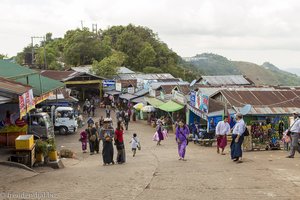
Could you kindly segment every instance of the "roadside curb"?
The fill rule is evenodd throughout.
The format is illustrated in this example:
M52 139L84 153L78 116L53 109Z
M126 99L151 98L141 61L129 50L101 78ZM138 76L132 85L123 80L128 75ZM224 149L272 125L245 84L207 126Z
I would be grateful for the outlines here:
M34 170L30 168L25 165L19 163L7 161L1 161L0 164L1 165L13 167L19 168L29 171L36 173L39 173Z

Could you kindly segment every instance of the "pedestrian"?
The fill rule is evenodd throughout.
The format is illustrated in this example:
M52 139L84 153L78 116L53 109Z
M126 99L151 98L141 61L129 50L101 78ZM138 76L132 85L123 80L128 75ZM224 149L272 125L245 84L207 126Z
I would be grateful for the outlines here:
M100 122L96 122L95 124L96 134L96 139L94 145L95 143L95 147L94 148L97 154L99 153L100 144L99 135L101 134L99 134L101 130L99 123Z
M84 130L80 133L80 137L79 141L80 141L82 145L82 149L83 153L86 153L87 151L86 152L87 148L87 141L88 137L87 134L87 130L88 129Z
M95 115L95 105L92 104L91 107L92 116L94 117Z
M163 131L162 122L163 121L159 120L157 122L156 133L157 131L157 140L158 138L157 143L157 145L161 145L161 141L164 140L164 136Z
M87 121L88 128L89 126L93 126L94 124L94 119L93 121L92 117L89 117Z
M295 121L294 122L289 129L288 135L289 134L291 138L290 148L290 152L289 156L286 157L288 158L294 158L295 153L297 150L299 154L300 152L299 140L300 136L300 124L299 113L297 112L293 113Z
M176 141L178 145L178 148L179 160L186 161L185 157L186 147L188 144L188 140L189 134L190 132L188 127L183 120L181 120L179 121L179 125L176 129Z
M106 114L106 118L110 118L110 114L111 112L108 106L106 106L106 111L105 109Z
M87 130L89 143L90 151L90 155L93 155L95 151L95 145L97 138L97 132L96 128L91 125L90 125Z
M124 121L126 130L128 130L128 129L130 118L128 114L129 113L125 113Z
M117 124L117 128L116 128L114 137L115 143L117 150L117 162L118 164L122 164L125 163L125 151L123 135L124 133L123 128L120 121L118 121Z
M102 153L103 161L103 165L110 164L114 164L113 157L114 151L112 142L114 137L114 130L112 126L110 126L111 120L110 118L105 118L104 121L104 125L100 133L101 140L103 141L103 148Z
M242 146L241 148L244 138L244 134L246 130L246 126L245 123L243 119L243 115L241 113L237 113L235 117L236 117L236 123L233 129L232 136L232 141L230 146L231 150L231 159L236 162L242 162Z
M139 138L138 138L136 133L134 133L132 138L131 141L130 141L133 154L133 157L135 157L137 148L140 150L141 148L139 140Z
M91 104L89 100L87 99L86 99L84 104L83 107L83 112L86 113L87 113L88 106L89 108Z
M217 152L219 155L220 151L220 147L222 151L221 154L221 155L225 155L224 150L227 145L227 136L230 132L230 126L228 122L228 116L224 116L224 120L219 122L218 123L216 127L215 133L217 138Z
M130 123L130 119L132 114L131 107L129 107L127 112L129 120Z
M103 128L104 123L104 119L102 115L99 120L100 129L102 126ZM99 131L99 133L100 133L100 132Z

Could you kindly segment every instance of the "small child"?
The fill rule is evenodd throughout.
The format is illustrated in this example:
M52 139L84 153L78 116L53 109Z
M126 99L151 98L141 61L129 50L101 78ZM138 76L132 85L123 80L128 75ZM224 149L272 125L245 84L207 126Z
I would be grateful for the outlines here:
M137 148L140 150L141 146L140 148L139 138L138 140L137 135L138 134L134 133L131 141L130 141L132 149L133 155L133 157L135 157Z

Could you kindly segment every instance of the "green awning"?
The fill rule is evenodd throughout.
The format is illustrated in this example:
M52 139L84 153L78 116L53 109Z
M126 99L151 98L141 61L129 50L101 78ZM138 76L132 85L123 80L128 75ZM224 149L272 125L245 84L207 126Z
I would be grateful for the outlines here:
M27 77L28 79L28 85L32 86L33 90L34 96L41 96L41 95L55 90L59 88L64 87L65 84L59 81L42 76L36 71L19 65L18 64L3 60L0 60L0 76L10 79L14 80L23 84L27 84Z
M174 112L180 110L184 108L184 106L175 102L171 100L167 102L158 107L161 110L168 112Z
M154 107L157 108L162 105L164 104L164 102L160 100L159 100L156 98L146 97L145 100Z

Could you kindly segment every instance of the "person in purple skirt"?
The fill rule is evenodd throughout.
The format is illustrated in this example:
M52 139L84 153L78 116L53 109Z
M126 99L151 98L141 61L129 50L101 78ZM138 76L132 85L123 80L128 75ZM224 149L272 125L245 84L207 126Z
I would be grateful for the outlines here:
M162 126L162 122L163 121L159 120L158 119L157 124L156 130L158 135L157 145L161 145L161 141L165 139L164 138Z
M186 147L188 144L188 139L190 132L188 127L184 122L183 120L180 120L179 125L176 129L176 141L178 145L178 149L179 159L180 160L186 161L185 157Z

